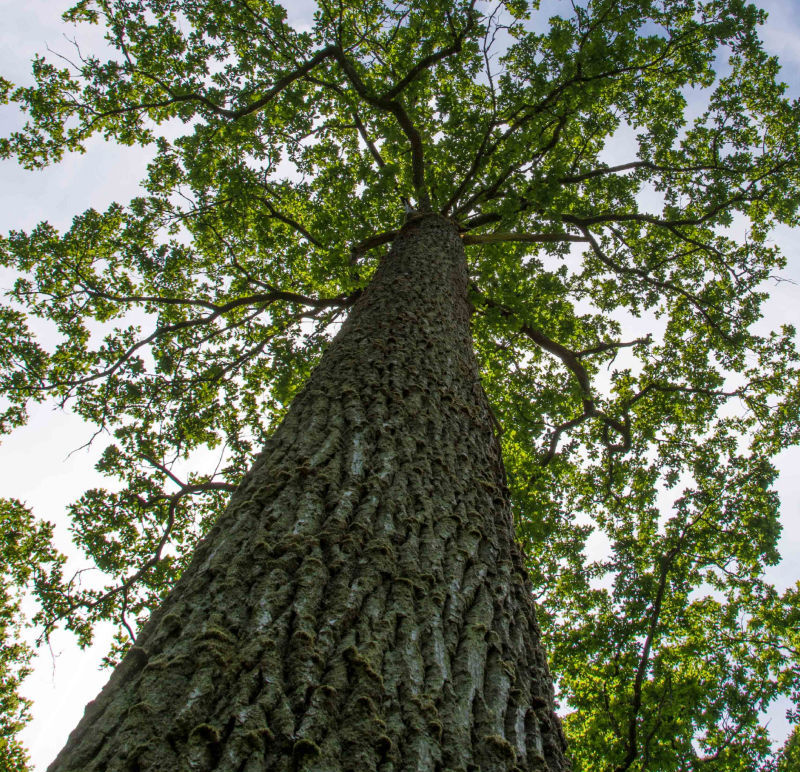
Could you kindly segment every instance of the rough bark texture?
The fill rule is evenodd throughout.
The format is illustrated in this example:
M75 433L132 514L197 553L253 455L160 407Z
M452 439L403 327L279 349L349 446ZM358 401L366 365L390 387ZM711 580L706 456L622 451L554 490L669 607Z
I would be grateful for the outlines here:
M170 596L154 615L51 767L52 772L170 772L174 770L218 770L246 772L429 772L565 770L564 745L526 574L513 533L501 458L471 347L465 256L454 225L432 214L407 223L349 318Z

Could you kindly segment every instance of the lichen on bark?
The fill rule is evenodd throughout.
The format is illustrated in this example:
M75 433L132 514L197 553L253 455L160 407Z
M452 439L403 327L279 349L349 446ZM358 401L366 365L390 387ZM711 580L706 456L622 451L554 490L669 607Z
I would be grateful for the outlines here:
M51 772L162 772L166 770L212 770L246 772L434 772L567 770L563 737L553 706L553 693L523 562L515 542L501 457L471 346L466 259L456 227L444 218L429 214L407 222L342 328L168 598L154 614L51 768Z

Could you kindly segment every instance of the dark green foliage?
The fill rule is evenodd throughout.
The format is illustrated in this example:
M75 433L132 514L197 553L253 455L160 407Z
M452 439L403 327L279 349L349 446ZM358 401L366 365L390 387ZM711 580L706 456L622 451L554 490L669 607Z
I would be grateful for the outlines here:
M320 3L311 28L296 30L271 0L83 0L66 14L71 21L104 25L114 54L107 60L76 52L73 65L36 59L34 87L2 87L29 114L28 126L0 143L0 151L32 169L58 160L94 134L155 149L140 198L102 212L84 211L63 234L44 222L29 233L13 232L0 243L0 261L19 275L0 314L5 429L23 423L27 402L55 398L113 437L99 464L118 492L88 491L71 509L75 541L109 577L104 590L41 591L43 625L66 624L86 640L95 621L111 618L131 627L158 603L313 366L338 322L370 279L382 248L404 220L402 197L458 221L470 259L474 343L499 426L520 538L526 547L577 770L760 770L772 763L760 712L778 696L798 694L798 588L780 594L764 580L764 568L778 561L779 516L771 458L798 439L800 387L794 329L765 330L758 324L769 281L785 264L769 235L775 224L798 225L800 105L785 98L776 61L765 54L757 37L762 12L738 0L600 0L541 12L537 3L350 2ZM29 316L50 320L61 337L46 349L27 328ZM603 150L614 135L628 138L625 159L612 165ZM606 537L609 551L599 560L585 547L592 532ZM171 472L175 463L198 470L185 478Z

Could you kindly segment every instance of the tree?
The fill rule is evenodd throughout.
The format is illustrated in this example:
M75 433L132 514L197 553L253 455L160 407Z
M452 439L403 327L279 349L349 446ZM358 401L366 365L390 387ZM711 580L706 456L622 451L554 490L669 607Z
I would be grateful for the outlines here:
M29 704L16 693L20 682L28 674L31 650L19 640L21 614L19 589L34 579L41 585L52 579L42 575L42 568L47 567L57 572L63 559L54 554L50 544L52 540L52 527L46 523L36 523L31 512L18 502L0 499L0 525L3 535L0 551L2 557L0 577L0 639L4 644L0 650L0 767L8 772L23 772L26 768L26 751L15 735L28 719Z
M311 30L294 29L281 7L266 0L113 2L81 1L66 14L74 22L104 25L112 51L106 61L80 51L60 64L35 60L36 86L3 90L29 113L29 123L0 146L31 168L80 150L91 134L155 148L141 197L103 212L87 211L63 235L47 224L3 240L3 262L19 274L2 315L6 429L24 422L26 402L55 397L112 437L99 467L118 482L114 490L89 490L71 510L76 541L109 578L106 585L85 590L62 578L59 557L40 545L33 584L45 630L60 620L86 640L99 619L119 619L119 665L52 769L566 769L542 640L570 711L565 724L576 769L755 770L768 763L768 741L758 713L777 695L797 692L798 591L779 594L762 579L779 534L772 456L797 439L800 387L792 329L758 331L764 284L784 263L768 236L774 223L798 224L798 117L756 35L762 12L735 0L596 0L549 19L531 2L320 3ZM52 351L37 343L27 317L47 318L62 336ZM590 562L584 548L593 527L609 538L610 558ZM219 467L183 474L204 448L220 449ZM610 164L603 148L626 135L628 159ZM12 505L27 533L48 534ZM647 331L625 337L631 316L642 318Z
M782 750L778 760L777 768L778 772L786 772L796 766L800 761L800 756L797 731L795 730L787 741Z

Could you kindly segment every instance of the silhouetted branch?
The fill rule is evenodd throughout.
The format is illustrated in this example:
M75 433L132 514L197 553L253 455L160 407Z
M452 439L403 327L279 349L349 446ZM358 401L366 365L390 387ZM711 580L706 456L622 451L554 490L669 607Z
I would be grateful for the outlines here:
M209 481L201 483L188 484L183 482L172 473L166 466L145 456L145 460L179 486L180 490L172 494L163 494L145 502L139 501L140 505L148 507L165 500L169 502L166 522L153 555L149 558L132 574L126 578L116 586L110 589L89 603L71 603L70 612L80 607L90 611L119 593L123 593L127 604L127 591L148 571L161 560L162 552L168 541L174 525L177 508L182 498L196 493L214 491L223 491L234 492L239 486L229 483ZM129 634L131 629L126 624Z
M724 171L733 173L733 170L720 165L697 165L682 167L663 166L647 161L641 160L613 166L600 168L577 174L561 177L558 181L562 184L571 184L580 183L601 176L633 170L644 169L662 174L671 174L690 173L704 171Z
M652 342L652 335L648 334L645 338L638 338L632 341L624 342L616 342L614 341L602 343L590 348L575 353L577 358L589 356L611 350L617 350L621 348L626 348L638 345L650 345Z
M379 168L384 168L386 165L375 144L370 138L362 121L357 111L353 109L354 124L368 149Z
M629 415L625 415L622 421L609 416L598 408L592 396L591 378L574 351L551 339L542 332L526 322L521 322L519 330L540 347L559 358L577 380L581 392L582 414L555 427L551 432L548 450L541 461L541 466L546 466L555 455L561 435L591 418L596 418L603 423L603 442L610 453L624 452L630 449L631 441ZM518 319L517 315L509 308L485 296L473 284L473 289L485 304L500 311L501 315ZM621 441L616 443L611 441L610 430L621 436Z
M323 299L316 299L290 292L279 290L255 294L235 299L222 304L190 298L175 298L143 295L117 296L96 289L86 288L87 293L120 303L149 302L157 304L199 306L211 310L206 315L170 324L160 325L147 337L131 345L117 358L115 362L103 370L77 379L62 381L56 381L42 388L49 390L63 386L74 387L107 377L115 372L140 349L165 335L195 327L209 325L223 315L238 308L250 306L261 306L260 311L264 311L270 304L281 300L317 309L349 305L353 296Z
M606 255L586 225L578 224L580 219L564 216L565 221L575 222L587 238L594 253L599 260L616 273L620 274L635 275L651 286L680 295L699 311L709 325L713 329L726 339L730 341L730 336L722 330L711 317L702 302L697 299L694 295L683 288L671 282L660 280L651 276L648 271L639 268L621 265Z

